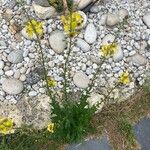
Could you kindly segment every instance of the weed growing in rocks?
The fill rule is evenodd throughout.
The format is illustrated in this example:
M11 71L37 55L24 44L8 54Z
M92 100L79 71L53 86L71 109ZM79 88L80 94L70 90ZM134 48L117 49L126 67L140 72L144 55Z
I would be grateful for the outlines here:
M57 82L53 78L48 75L48 70L45 61L44 51L42 46L41 39L44 34L44 30L42 22L40 22L30 17L25 7L23 7L23 11L27 16L28 21L25 27L25 31L30 40L34 40L37 46L36 48L39 60L40 66L42 66L43 74L42 80L44 80L44 85L42 86L46 89L46 93L49 97L49 101L51 105L51 114L49 123L47 123L47 128L40 130L32 128L32 126L17 128L14 135L10 135L14 138L11 139L19 138L15 141L23 139L16 149L24 149L21 147L27 147L30 145L33 149L37 149L37 147L32 147L32 140L35 144L37 143L42 143L46 144L50 141L58 141L63 143L68 142L73 142L81 140L92 130L91 122L92 118L96 112L101 111L100 105L104 104L108 104L111 94L116 87L125 86L130 83L130 75L128 71L125 71L119 76L115 86L109 91L102 96L104 97L96 99L91 106L90 100L92 91L95 86L95 82L103 69L102 68L103 63L115 55L118 50L117 38L111 41L107 42L105 41L101 47L98 58L100 62L93 73L91 80L88 80L87 85L84 90L80 90L81 94L75 98L74 97L75 93L70 85L72 78L69 72L70 60L72 59L73 47L75 44L75 40L79 33L80 33L79 26L82 26L85 18L77 11L73 11L72 5L72 1L62 0L64 1L50 1L51 6L52 5L60 11L64 10L64 14L61 18L61 23L64 28L64 32L68 38L68 40L62 42L65 49L67 44L67 51L64 55L63 71L62 76L63 79L61 83L63 87L60 91L57 91ZM120 128L123 133L127 133L127 137L131 140L131 126L126 122L121 123ZM89 35L85 34L85 39L91 44L96 40L97 36L94 25L89 23L88 29L94 32L94 36L89 38L88 39ZM10 141L9 136L7 141L3 140L3 146L7 148L11 145L5 146L5 142ZM82 74L83 80L88 77L86 75ZM109 25L112 26L111 22L107 21ZM7 126L11 126L8 122ZM113 39L112 34L110 39ZM4 138L6 137L4 133ZM87 48L88 44L86 43Z

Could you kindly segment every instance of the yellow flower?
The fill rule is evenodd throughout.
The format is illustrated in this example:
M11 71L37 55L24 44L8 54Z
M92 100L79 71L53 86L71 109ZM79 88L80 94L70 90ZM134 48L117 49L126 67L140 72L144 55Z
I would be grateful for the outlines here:
M130 81L129 74L127 70L126 72L122 73L122 74L119 79L119 82L122 84L128 84Z
M57 82L53 79L50 77L47 78L48 85L49 87L53 87L57 86Z
M14 126L12 119L8 119L8 118L1 117L0 120L0 134L5 134L3 135L10 134Z
M105 45L102 46L100 50L102 54L102 56L107 57L113 56L117 50L117 43L114 43L113 41L113 43Z
M47 130L52 133L54 133L54 123L49 123L47 127Z
M31 36L35 35L35 31L37 35L41 37L42 36L44 32L43 27L43 22L39 22L34 19L30 20L32 21L27 22L26 26L25 27L27 33L29 37L33 37Z
M64 28L64 30L68 35L72 37L76 35L78 32L76 31L77 29L77 27L81 26L83 22L83 18L78 12L75 12L71 13L69 15L65 16L61 16L61 20L63 24Z

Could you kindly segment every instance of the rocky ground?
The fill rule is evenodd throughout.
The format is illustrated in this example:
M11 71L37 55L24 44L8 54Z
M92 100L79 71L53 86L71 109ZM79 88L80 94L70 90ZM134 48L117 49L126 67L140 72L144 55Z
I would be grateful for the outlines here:
M72 78L71 83L71 88L74 92L87 87L91 80L96 69L101 61L100 58L100 47L113 41L116 39L118 45L117 52L113 57L108 59L101 67L103 71L99 76L95 84L94 97L99 97L101 92L107 93L107 90L114 87L119 77L124 71L128 70L131 78L129 85L116 88L112 91L111 97L113 102L119 99L120 100L126 99L131 96L139 85L143 85L144 80L147 76L147 72L150 68L149 66L150 58L150 0L107 0L103 2L97 3L86 13L87 21L85 26L81 31L77 38L73 39L75 43L71 57L69 70ZM0 115L13 116L15 122L33 123L35 122L39 124L39 119L42 123L43 121L48 122L48 115L39 115L42 109L43 114L47 113L48 100L43 85L42 76L43 74L42 67L39 63L39 57L35 40L29 38L24 31L24 26L28 19L21 6L16 5L16 0L1 0L0 3L0 107L1 105ZM62 87L61 81L64 79L60 76L63 71L64 58L67 51L67 44L65 41L69 38L64 34L62 24L60 21L60 16L53 7L49 6L48 1L36 0L35 1L27 0L24 6L31 17L44 22L44 36L41 40L45 60L45 64L48 69L48 75L55 79L57 82L56 90L60 90ZM82 0L78 8L82 9L93 0ZM43 102L43 95L45 100L46 101ZM40 106L35 108L34 106Z

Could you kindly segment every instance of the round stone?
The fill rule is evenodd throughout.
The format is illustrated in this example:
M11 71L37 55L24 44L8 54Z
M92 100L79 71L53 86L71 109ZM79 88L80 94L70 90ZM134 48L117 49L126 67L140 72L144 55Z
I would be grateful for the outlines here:
M102 45L112 44L110 43L114 42L115 38L115 36L111 34L107 34L103 39L102 41Z
M114 14L110 14L110 12L107 17L106 24L111 27L118 24L119 22L119 16Z
M23 90L23 84L20 80L14 79L5 79L2 84L2 88L6 93L14 95L21 93Z
M87 24L89 25L87 26L85 31L84 38L85 39L87 43L92 44L96 41L97 37L97 32L95 27L94 24L90 23L91 24Z
M37 92L35 91L31 91L30 93L29 91L29 96L32 97L36 96L37 94Z
M87 75L83 72L79 72L75 73L75 74L73 78L73 81L76 86L82 88L87 88L90 82L90 81Z
M16 51L13 51L9 54L7 58L9 62L13 63L14 64L19 63L23 61L23 52L19 50L14 50Z
M3 69L4 65L4 62L2 61L0 61L0 69Z
M58 30L54 31L53 31L50 36L49 39L50 45L53 50L57 53L59 54L63 52L67 46L65 39L65 36L63 32Z
M90 45L87 43L82 39L78 38L76 43L79 48L82 48L80 49L84 51L82 52L86 52L90 50Z

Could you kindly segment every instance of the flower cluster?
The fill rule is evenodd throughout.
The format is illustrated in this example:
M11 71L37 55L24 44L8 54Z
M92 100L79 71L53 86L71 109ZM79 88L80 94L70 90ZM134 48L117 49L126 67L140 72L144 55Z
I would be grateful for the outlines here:
M113 43L105 45L102 46L100 50L101 52L103 57L108 57L112 56L116 53L117 49L117 45L118 47L117 43L113 42Z
M2 117L1 119L0 117L0 134L5 134L3 135L10 134L14 126L14 124L12 120L13 119L10 119Z
M83 17L77 12L72 12L74 13L70 13L70 14L66 16L62 16L61 19L62 22L64 27L64 30L66 33L67 34L71 37L75 36L78 32L76 31L78 27L82 25L83 21Z
M130 82L129 73L128 71L124 72L123 72L119 79L119 83L124 84L128 84Z
M48 86L50 87L54 87L57 86L57 82L53 79L51 77L47 77Z
M50 133L54 133L54 123L49 123L47 127L47 129Z
M44 32L43 27L43 22L39 22L34 19L30 20L32 21L27 22L26 26L25 27L27 33L29 37L33 37L35 35L35 31L36 33L40 38L42 36Z

